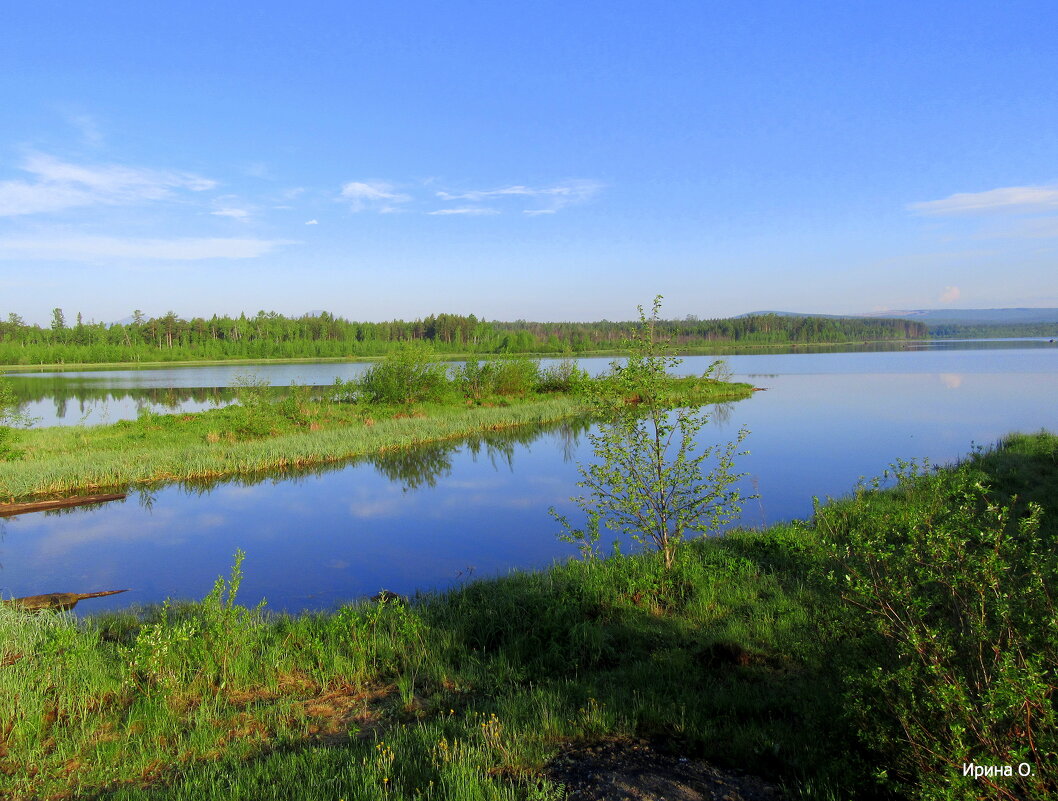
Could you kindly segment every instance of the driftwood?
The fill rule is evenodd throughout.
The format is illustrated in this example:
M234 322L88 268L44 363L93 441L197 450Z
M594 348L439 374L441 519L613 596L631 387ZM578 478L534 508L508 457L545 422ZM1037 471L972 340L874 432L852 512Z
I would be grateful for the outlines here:
M0 504L0 517L10 516L33 512L86 505L124 499L126 494L104 494L72 497L34 502L20 503Z
M0 603L25 611L59 610L66 611L73 609L79 601L86 599L107 596L127 592L127 589L85 593L51 593L4 600Z

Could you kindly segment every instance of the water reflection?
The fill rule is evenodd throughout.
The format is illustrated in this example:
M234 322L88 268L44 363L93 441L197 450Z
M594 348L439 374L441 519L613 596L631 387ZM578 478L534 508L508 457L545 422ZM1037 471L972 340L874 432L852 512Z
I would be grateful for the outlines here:
M332 386L336 377L344 381L359 376L370 364L362 362L325 362L321 363L237 364L194 366L114 369L7 373L28 415L38 418L37 426L79 424L92 425L134 418L144 409L159 412L197 411L233 401L232 385L237 377L252 374L281 389L293 383L321 388ZM1044 338L999 340L936 340L908 343L870 343L855 345L772 346L743 349L736 352L685 356L676 371L683 375L700 374L716 358L726 358L737 380L769 374L855 372L927 372L940 373L1039 371L1042 363L1058 368L1058 346ZM593 374L603 373L618 356L578 357L578 364ZM545 367L558 363L559 359L543 358L540 363Z
M77 609L82 614L173 597L201 597L229 566L236 547L248 552L242 598L251 605L265 596L273 609L320 609L385 588L403 593L447 587L471 571L476 577L543 566L576 550L556 540L557 527L546 511L551 506L573 518L578 512L568 499L577 493L577 463L590 460L584 420L549 425L489 432L478 437L342 463L152 489L97 508L27 515L0 522L0 595L29 595L52 591L88 591L131 587L132 592ZM753 382L770 390L713 411L713 422L701 432L706 443L731 439L742 424L750 427L749 454L736 468L749 473L745 492L759 488L761 500L747 506L742 524L754 526L811 514L812 497L847 494L860 476L878 475L897 458L929 458L938 464L962 457L974 441L986 445L1010 431L1058 427L1053 399L1058 395L1058 348L982 352L978 350L739 357L731 363L735 373L760 375ZM682 367L700 373L699 365L689 358Z
M441 443L339 464L321 465L288 473L256 474L235 479L158 487L105 507L62 510L64 514L40 513L11 519L0 545L0 595L17 596L81 588L131 587L132 591L121 600L101 599L78 614L177 597L200 597L229 564L235 547L248 552L245 597L251 604L266 596L276 609L321 608L384 588L402 592L449 584L470 569L491 574L514 564L544 566L555 556L553 533L545 521L547 507L569 496L570 477L561 477L554 464L568 465L588 424L580 421L567 421L541 426L490 432L467 440ZM513 521L502 510L515 512Z
M963 375L955 373L943 373L939 374L940 381L949 389L958 389L962 384L964 379Z
M590 427L591 423L581 418L494 431L475 435L464 440L434 443L412 448L389 451L365 458L381 475L402 485L405 492L423 487L436 487L438 479L451 475L453 457L464 450L475 462L483 451L493 467L498 469L501 463L513 474L516 446L529 444L548 434L557 434L562 447L564 461L572 461L581 437Z

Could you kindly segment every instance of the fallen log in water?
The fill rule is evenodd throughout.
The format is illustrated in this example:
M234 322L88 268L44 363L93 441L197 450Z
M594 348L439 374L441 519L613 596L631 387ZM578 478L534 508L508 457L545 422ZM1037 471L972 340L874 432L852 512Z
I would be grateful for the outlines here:
M51 593L4 600L0 603L25 611L59 610L66 611L73 609L79 601L86 599L107 596L127 592L128 589L94 592L88 593Z
M124 499L127 494L104 494L72 497L33 502L0 504L0 517L17 515L32 512L86 505Z

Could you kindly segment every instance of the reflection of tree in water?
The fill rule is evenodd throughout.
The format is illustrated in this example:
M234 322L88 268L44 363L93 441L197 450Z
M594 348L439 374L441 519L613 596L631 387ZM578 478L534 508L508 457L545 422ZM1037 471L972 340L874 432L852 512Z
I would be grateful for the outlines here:
M516 446L526 446L551 432L557 432L562 437L564 457L571 460L580 434L587 430L591 423L581 420L565 420L532 426L521 426L479 433L460 440L433 443L400 450L389 451L367 458L380 473L392 481L404 483L404 491L436 486L437 481L451 473L453 456L464 447L475 461L484 452L496 470L502 465L513 472Z
M730 421L734 404L731 402L720 403L714 404L710 416L713 424L719 426L726 426Z
M81 415L85 416L100 406L104 407L108 402L131 400L138 412L153 407L177 411L184 404L191 401L204 405L208 403L223 405L235 399L234 390L229 387L165 387L109 388L101 385L102 381L75 378L18 376L18 380L12 382L18 398L22 403L52 400L54 404L56 419L65 419L71 402L76 403Z
M451 458L459 444L439 443L432 443L427 445L388 451L371 457L367 460L384 476L392 481L404 483L404 491L419 489L424 486L435 487L438 478L449 475L452 468Z
M496 466L501 462L513 470L515 445L526 445L551 434L557 434L561 442L565 461L572 461L581 435L592 425L587 419L572 418L543 424L521 426L478 434L470 437L426 444L369 456L278 470L272 469L221 477L196 479L178 482L161 482L150 485L152 492L164 486L181 485L188 494L207 494L221 485L253 486L267 482L297 482L309 477L326 475L358 464L369 463L390 480L403 482L406 490L436 486L437 481L450 473L454 455L465 446L472 458L476 458L484 451Z

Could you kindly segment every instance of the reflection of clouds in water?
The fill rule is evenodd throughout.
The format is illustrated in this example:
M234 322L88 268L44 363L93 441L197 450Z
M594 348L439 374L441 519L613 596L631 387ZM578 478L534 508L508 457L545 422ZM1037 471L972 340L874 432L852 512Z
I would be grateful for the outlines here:
M553 505L557 502L563 502L568 499L563 495L557 499L550 494L506 496L491 492L478 491L445 498L441 503L431 505L428 511L430 517L443 519L449 516L450 511L465 511L471 508L513 509L517 510L546 509L548 505Z
M946 387L950 389L957 389L962 385L964 378L963 374L947 373L943 373L939 375L941 383Z
M263 484L248 486L232 484L221 484L215 487L210 488L206 494L212 496L219 503L230 508L242 509L248 507L255 507L268 498L270 487Z
M77 516L63 516L47 527L52 530L34 535L38 556L50 559L61 557L73 550L98 543L112 544L118 542L127 543L145 540L156 540L171 546L185 543L186 539L175 534L195 527L184 521L179 521L177 511L172 509L158 510L147 518L141 515L128 516L112 514L93 521ZM223 523L223 518L209 522L210 515L200 515L204 527L214 527Z
M497 477L486 479L452 479L444 482L445 489L466 490L481 490L504 485L504 479Z
M394 517L406 511L410 504L409 497L396 485L387 485L381 488L370 489L365 487L358 487L353 490L353 498L348 507L350 516L357 519L376 519L386 517Z

